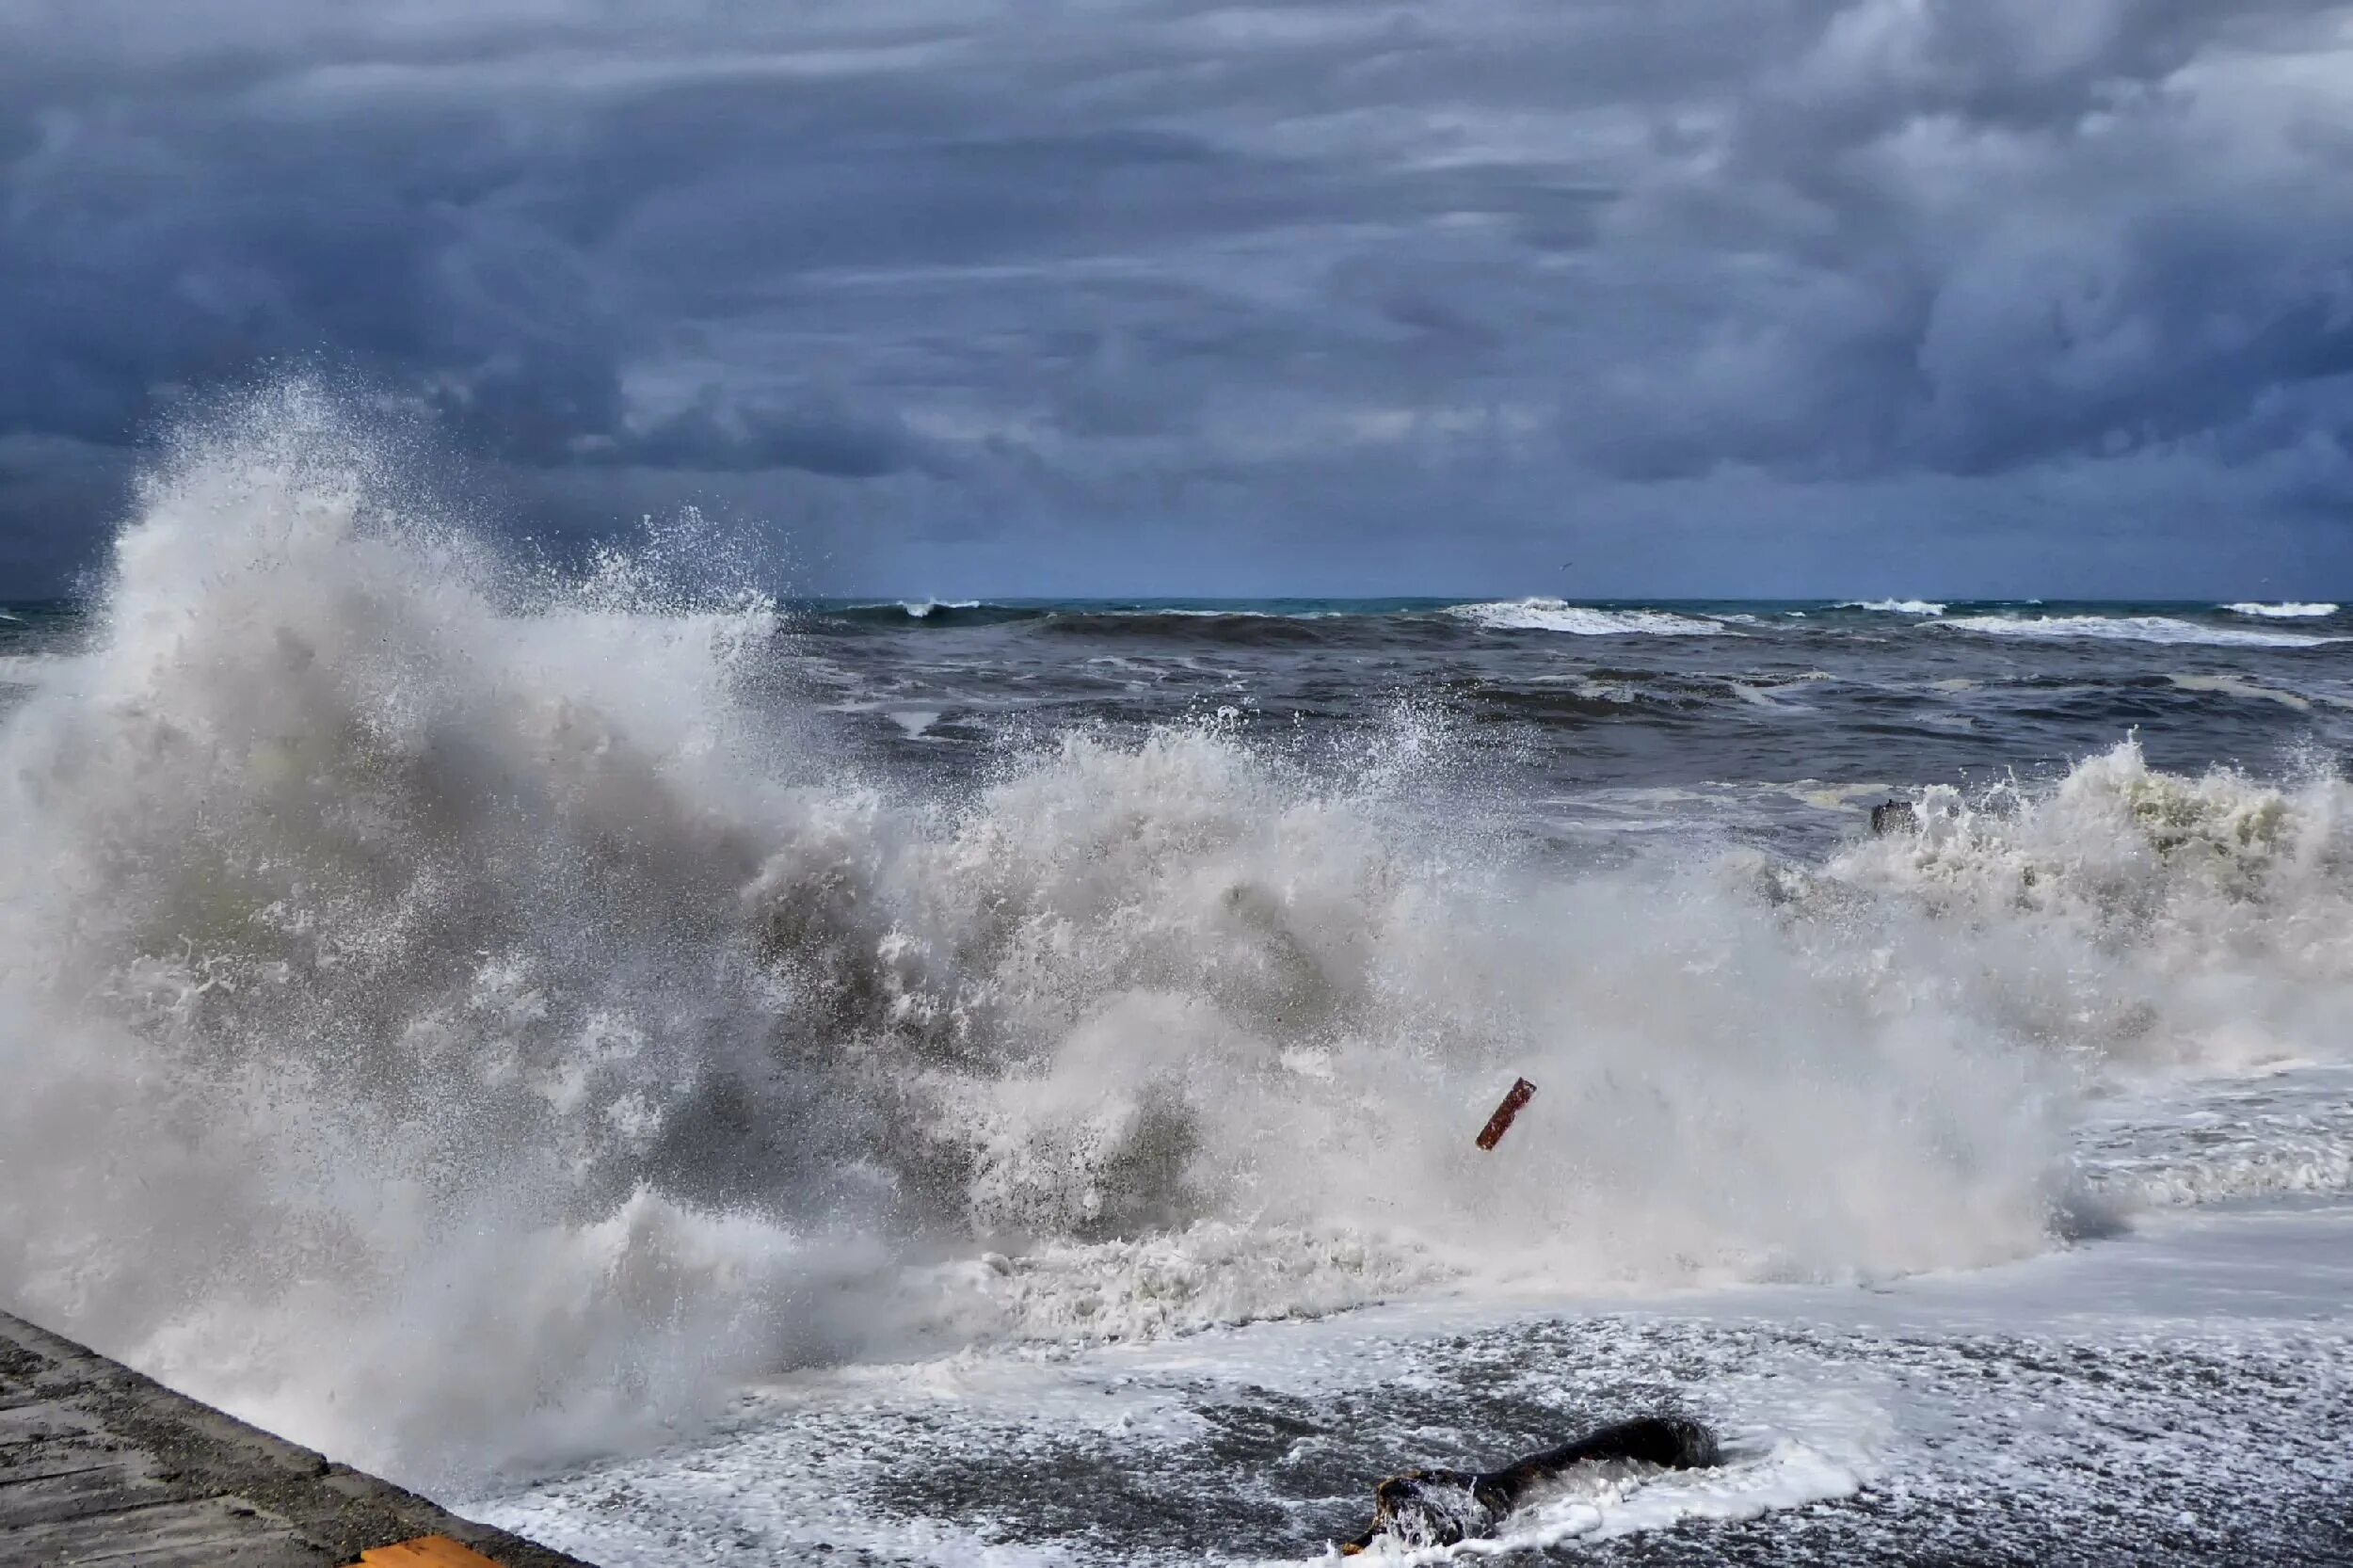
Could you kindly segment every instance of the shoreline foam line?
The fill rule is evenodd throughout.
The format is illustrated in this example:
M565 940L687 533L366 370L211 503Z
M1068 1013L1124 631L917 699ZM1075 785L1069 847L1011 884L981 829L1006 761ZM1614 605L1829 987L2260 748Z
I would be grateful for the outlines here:
M439 1535L472 1548L502 1568L590 1568L581 1560L499 1529L459 1518L423 1497L280 1439L176 1392L87 1348L0 1312L0 1562L70 1562L127 1557L147 1568L186 1568L232 1561L249 1568L343 1568L376 1549Z

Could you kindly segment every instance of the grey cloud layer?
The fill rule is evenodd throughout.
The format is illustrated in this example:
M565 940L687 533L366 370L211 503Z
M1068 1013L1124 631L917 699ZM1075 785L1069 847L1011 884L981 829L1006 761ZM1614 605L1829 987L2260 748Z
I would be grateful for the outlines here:
M2085 473L2116 472L2117 506L2147 507L2148 474L2180 469L2303 553L2353 489L2353 8L2268 0L2224 8L2190 0L1449 1L1441 5L990 4L955 0L773 7L514 0L344 8L242 0L0 2L0 508L13 530L72 512L75 485L187 390L276 357L330 353L438 408L456 440L570 507L711 488L750 509L824 505L918 549L965 537L1152 559L1151 522L1228 533L1300 568L1337 539L1373 540L1410 562L1433 506L1499 571L1556 553L1545 515L1647 514L1674 495L1763 515L1942 502L1941 519L1993 516L2023 496L2070 496L2086 551L2115 532Z

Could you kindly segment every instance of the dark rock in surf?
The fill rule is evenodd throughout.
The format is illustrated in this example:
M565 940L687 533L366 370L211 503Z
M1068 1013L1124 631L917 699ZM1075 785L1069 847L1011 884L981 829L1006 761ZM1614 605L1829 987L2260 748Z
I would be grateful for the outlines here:
M1870 815L1870 829L1874 837L1883 837L1897 831L1911 832L1916 830L1918 824L1915 808L1909 801L1894 800L1873 807Z
M1721 1448L1713 1432L1698 1421L1679 1416L1645 1416L1609 1425L1560 1447L1517 1461L1496 1471L1417 1470L1387 1479L1377 1488L1374 1522L1363 1534L1340 1547L1344 1555L1362 1553L1380 1536L1389 1535L1407 1546L1449 1545L1491 1533L1535 1486L1585 1464L1634 1463L1672 1469L1710 1467L1721 1463Z

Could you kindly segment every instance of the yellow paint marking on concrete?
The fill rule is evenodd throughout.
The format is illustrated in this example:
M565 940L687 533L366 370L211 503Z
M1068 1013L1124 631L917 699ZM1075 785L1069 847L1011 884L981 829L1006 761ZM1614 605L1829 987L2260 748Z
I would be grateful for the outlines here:
M367 1568L498 1568L492 1560L444 1536L424 1537L362 1552L360 1562Z

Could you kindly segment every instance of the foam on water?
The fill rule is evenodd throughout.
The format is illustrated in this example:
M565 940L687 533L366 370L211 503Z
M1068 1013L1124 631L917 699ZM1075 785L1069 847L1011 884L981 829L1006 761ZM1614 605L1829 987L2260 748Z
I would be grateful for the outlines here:
M1688 636L1723 634L1728 629L1720 621L1647 609L1607 609L1575 605L1552 598L1529 598L1513 600L1472 603L1448 607L1447 615L1492 629L1554 632L1584 636L1653 635Z
M2293 648L2316 646L2346 640L2335 637L2208 625L2160 616L2026 616L1986 615L1936 618L1922 624L1987 635L2050 640L2085 639L2131 641L2165 645Z
M891 711L888 715L909 740L920 740L924 738L927 731L944 716L940 711L930 709L902 709Z
M2283 1198L2353 1199L2353 1068L2336 1063L2298 1064L2249 1073L2158 1080L2104 1096L2088 1110L2079 1160L2097 1189L2138 1207L2185 1207L2228 1200Z
M1711 1422L1726 1440L1722 1469L1670 1475L1615 1468L1569 1478L1508 1518L1498 1539L1434 1552L1377 1548L1372 1561L1428 1563L1518 1552L1561 1562L1623 1533L1652 1536L1637 1560L1675 1564L2316 1561L2353 1473L2334 1432L2353 1374L2346 1301L2348 1212L2341 1208L2226 1217L2168 1216L2127 1239L1972 1274L1916 1277L1869 1291L1766 1286L1629 1302L1532 1293L1528 1304L1468 1296L1078 1354L950 1357L919 1365L797 1373L747 1393L722 1431L650 1454L583 1466L481 1502L490 1516L614 1565L808 1560L821 1548L897 1563L1321 1563L1364 1523L1377 1479L1417 1465L1489 1466L1632 1411L1680 1408Z
M926 797L858 778L825 725L768 689L794 655L775 609L721 583L687 593L663 539L573 581L516 568L441 518L335 406L297 387L184 441L122 534L91 650L24 697L0 735L1 1298L298 1438L404 1476L447 1481L512 1457L635 1442L760 1370L1004 1342L1134 1342L1236 1321L1319 1314L1469 1279L1597 1288L1756 1278L1866 1279L2031 1255L2079 1215L2065 1124L2084 1079L2146 1063L2219 1063L2333 1047L2346 998L2344 786L2156 775L2128 746L2085 763L2049 798L1925 799L1923 830L1811 871L1756 857L1678 856L1578 878L1412 805L1412 785L1460 767L1447 729L1414 712L1314 753L1253 746L1229 718L1123 739L1079 729L1011 755L983 789ZM1495 1156L1467 1140L1516 1073L1544 1091Z
M918 1563L1292 1563L1330 1560L1329 1541L1361 1527L1377 1477L1410 1463L1500 1463L1499 1443L1553 1443L1656 1384L1644 1361L1661 1346L1620 1324L1564 1330L1455 1303L1353 1323L1274 1324L1185 1344L1126 1346L1049 1357L957 1356L912 1366L796 1374L747 1391L722 1430L661 1453L584 1467L475 1504L504 1524L598 1553L613 1566L728 1560L794 1560L822 1550ZM1614 1465L1566 1478L1514 1512L1498 1538L1421 1552L1381 1544L1370 1561L1425 1563L1629 1534L1689 1520L1734 1520L1849 1494L1881 1465L1889 1422L1863 1377L1791 1379L1792 1359L1751 1345L1743 1367L1714 1380L1707 1415L1727 1438L1728 1464L1681 1475ZM1500 1402L1514 1411L1508 1435L1481 1430L1476 1412Z
M2226 695L2249 700L2269 701L2300 712L2309 712L2313 705L2313 698L2289 691L2230 676L2173 674L2168 677L2169 683L2182 690Z

